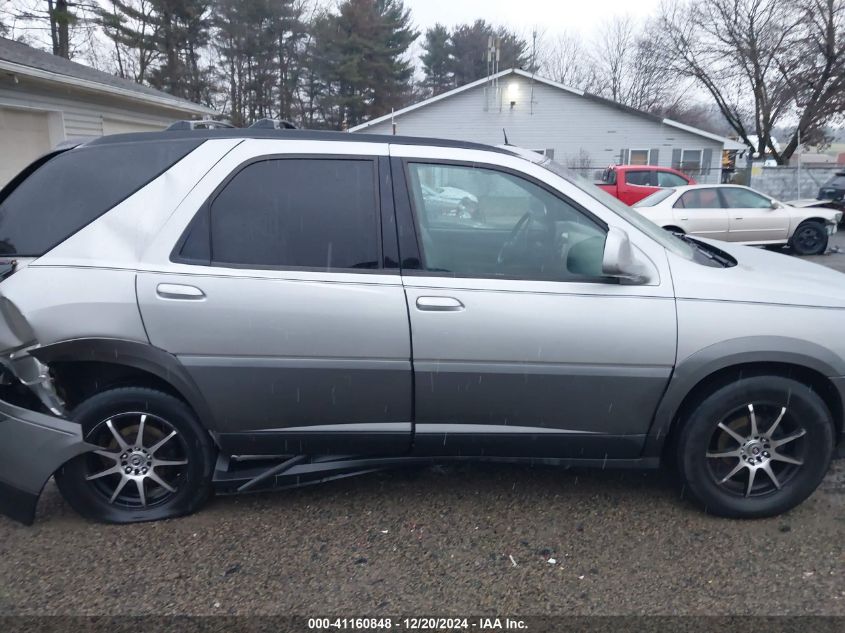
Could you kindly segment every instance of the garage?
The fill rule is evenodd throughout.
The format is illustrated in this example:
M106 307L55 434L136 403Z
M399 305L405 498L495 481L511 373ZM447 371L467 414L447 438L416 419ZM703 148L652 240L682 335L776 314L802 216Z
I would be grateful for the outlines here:
M51 149L48 113L31 110L22 110L7 108L0 108L0 183L6 183L23 168L39 156L45 153Z
M128 79L121 78L31 47L21 42L0 37L0 188L24 167L62 142L88 139L103 135L162 130L175 121L211 117L216 114L212 108L179 98Z

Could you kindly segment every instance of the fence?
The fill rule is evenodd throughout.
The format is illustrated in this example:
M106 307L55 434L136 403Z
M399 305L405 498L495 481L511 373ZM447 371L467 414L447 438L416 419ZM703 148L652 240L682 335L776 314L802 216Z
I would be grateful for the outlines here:
M779 200L792 200L817 197L820 187L838 171L842 171L843 167L836 168L820 167L790 167L765 167L759 170L753 170L751 176L751 187Z

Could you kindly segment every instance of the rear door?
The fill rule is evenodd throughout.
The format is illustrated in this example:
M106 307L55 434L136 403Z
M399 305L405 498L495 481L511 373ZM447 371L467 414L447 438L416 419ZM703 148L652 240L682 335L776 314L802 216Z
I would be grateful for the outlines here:
M386 217L392 217L392 203L386 171L380 170L378 153L386 154L388 147L371 144L246 141L215 167L182 205L158 242L171 244L172 252L149 253L149 270L138 275L138 298L151 343L178 356L209 403L223 451L243 455L319 453L366 454L397 454L409 448L411 428L411 376L409 329L405 298L395 261L382 243L382 203L387 204ZM395 251L395 230L385 232Z
M724 205L729 211L729 240L737 242L759 242L786 241L789 233L791 214L787 208L772 208L772 200L749 189L741 187L721 187L720 192Z
M724 208L717 187L703 187L689 190L680 195L673 207L673 216L678 227L688 234L708 238L722 240L728 240L729 224L728 210Z

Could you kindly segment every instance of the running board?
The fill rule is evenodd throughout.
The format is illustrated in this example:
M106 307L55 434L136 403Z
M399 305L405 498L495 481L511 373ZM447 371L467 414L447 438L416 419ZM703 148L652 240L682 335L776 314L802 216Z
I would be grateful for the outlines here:
M466 456L433 457L429 456L368 457L342 455L311 457L301 455L288 457L280 462L278 458L270 458L263 463L238 461L234 459L220 459L212 481L219 494L226 494L303 486L356 475L397 467L455 462L476 462L522 464L535 466L604 468L653 469L659 467L659 458L611 459L529 458L509 458Z
M307 455L300 455L291 458L269 469L238 487L236 492L243 492L256 487L263 482L279 475L301 463L307 459Z

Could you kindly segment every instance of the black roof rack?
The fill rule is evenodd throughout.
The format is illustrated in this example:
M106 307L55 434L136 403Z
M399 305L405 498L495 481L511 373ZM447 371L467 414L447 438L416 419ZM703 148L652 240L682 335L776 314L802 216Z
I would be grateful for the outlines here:
M228 122L218 121L207 119L203 120L184 120L175 122L166 128L166 131L172 131L195 130L232 129L236 127Z
M190 129L186 127L169 131L118 134L95 138L84 145L97 145L142 142L167 142L181 140L244 139L307 140L358 143L372 143L402 145L416 145L466 149L475 149L507 154L513 153L505 149L483 144L445 139L413 137L317 130L262 129L225 127L213 129Z
M266 118L263 118L253 123L249 128L256 129L285 129L294 130L299 128L295 124L287 120Z

